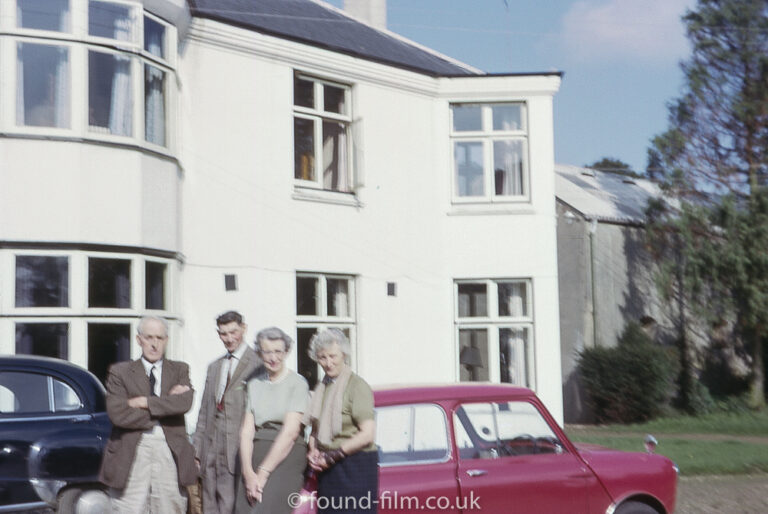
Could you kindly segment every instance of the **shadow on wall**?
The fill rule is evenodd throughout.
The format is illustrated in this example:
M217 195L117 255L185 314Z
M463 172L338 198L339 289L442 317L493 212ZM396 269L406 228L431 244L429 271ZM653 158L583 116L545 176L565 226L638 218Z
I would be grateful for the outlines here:
M591 424L595 423L595 418L589 403L587 394L582 384L578 366L569 376L563 385L563 398L565 399L563 407L564 411L564 418L568 423L585 424Z

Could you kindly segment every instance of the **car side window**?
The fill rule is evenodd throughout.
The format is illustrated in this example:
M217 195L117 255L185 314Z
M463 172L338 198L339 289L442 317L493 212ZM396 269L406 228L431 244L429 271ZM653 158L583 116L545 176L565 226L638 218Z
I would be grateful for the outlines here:
M52 376L32 372L0 371L0 416L6 416L10 414L28 414L78 411L84 405L75 391L66 383Z
M376 443L379 449L379 460L381 465L407 464L444 461L449 458L449 442L446 417L441 407L433 404L418 404L412 405L382 407L376 408Z
M559 454L565 452L564 446L543 417L533 404L522 401L517 402L479 403L464 404L455 411L454 418L457 445L461 459L482 459L537 454Z

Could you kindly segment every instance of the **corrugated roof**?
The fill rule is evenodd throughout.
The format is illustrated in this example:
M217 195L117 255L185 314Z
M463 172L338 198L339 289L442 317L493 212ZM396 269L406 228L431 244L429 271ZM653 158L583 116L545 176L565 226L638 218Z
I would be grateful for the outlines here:
M192 16L210 19L271 35L402 68L434 76L481 75L477 70L434 52L386 31L381 31L352 18L332 6L311 0L188 0Z
M645 211L651 198L662 196L657 184L645 179L635 178L581 167L555 164L556 179L555 188L556 197L590 219L618 223L645 224Z

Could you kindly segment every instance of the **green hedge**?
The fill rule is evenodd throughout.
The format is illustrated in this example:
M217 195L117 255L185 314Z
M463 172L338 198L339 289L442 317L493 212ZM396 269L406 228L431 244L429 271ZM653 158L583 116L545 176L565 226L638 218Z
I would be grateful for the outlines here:
M654 344L637 323L630 323L626 327L616 346L609 348L602 347L588 348L581 353L579 363L581 375L590 403L598 422L618 422L622 423L641 422L651 419L666 411L674 392L674 380L677 374L677 360L673 350Z

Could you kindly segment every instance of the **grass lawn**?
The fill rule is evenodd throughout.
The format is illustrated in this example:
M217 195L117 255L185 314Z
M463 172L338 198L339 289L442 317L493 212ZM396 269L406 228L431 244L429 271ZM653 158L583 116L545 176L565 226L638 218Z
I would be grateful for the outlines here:
M626 451L643 451L643 439L645 434L653 434L659 442L656 452L670 458L679 466L681 474L686 476L716 474L741 474L759 472L768 472L768 412L716 413L698 417L684 416L661 418L645 424L592 426L578 425L566 426L566 432L572 441L598 444Z

